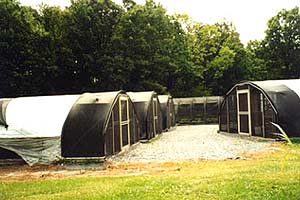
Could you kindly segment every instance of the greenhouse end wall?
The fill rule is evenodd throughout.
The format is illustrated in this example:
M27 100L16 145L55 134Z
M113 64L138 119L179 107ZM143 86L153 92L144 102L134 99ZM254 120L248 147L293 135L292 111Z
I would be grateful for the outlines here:
M242 133L247 134L253 136L265 137L270 138L276 138L278 135L278 131L275 126L272 125L271 122L276 123L278 122L277 115L272 105L266 96L261 91L256 88L249 85L238 85L230 90L230 92L225 96L224 100L221 105L220 113L219 118L219 130L223 132L234 133Z
M210 124L214 123L217 124L218 122L218 118L220 106L223 99L222 97L218 96L211 96L209 97L202 97L180 98L174 98L175 107L176 121L177 123L182 124Z

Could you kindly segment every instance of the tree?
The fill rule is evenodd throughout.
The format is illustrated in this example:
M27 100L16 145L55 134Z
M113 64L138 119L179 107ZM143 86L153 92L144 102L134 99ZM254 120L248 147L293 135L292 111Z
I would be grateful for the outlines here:
M268 22L268 27L266 31L266 36L262 42L263 49L262 54L259 56L265 60L266 60L268 69L273 74L272 78L300 78L300 18L299 9L300 8L296 7L290 10L283 9L275 16L271 18Z
M47 66L47 58L42 55L44 51L44 41L43 39L45 32L38 19L38 15L37 11L29 7L20 6L20 4L16 1L12 1L0 0L0 69L1 91L2 95L7 97L11 96L30 95L35 95L42 94L46 88L45 76L47 76L44 66Z
M51 93L57 94L65 92L62 87L66 77L63 77L64 65L62 57L66 57L71 52L70 49L66 49L64 42L64 33L63 28L64 28L63 24L65 15L63 11L58 7L52 7L45 5L41 5L39 12L39 20L43 27L45 31L44 38L43 36L44 46L43 57L47 58L48 62L46 66L44 66L46 75L45 80L48 90L44 91L48 94Z
M266 74L266 66L276 63L265 62L266 55L271 55L270 51L265 51L266 47L271 46L266 42L253 43L245 49L239 39L239 35L231 23L224 22L211 25L194 22L186 15L168 15L163 7L152 0L147 0L145 5L138 5L132 0L123 0L123 8L117 5L110 0L74 0L69 8L62 10L57 7L42 5L38 11L31 8L22 6L15 0L10 1L0 0L0 91L2 96L79 93L87 91L126 90L154 90L160 93L170 93L177 97L208 95L222 95L234 84L242 80L252 78L263 79ZM257 57L263 52L264 57Z
M176 93L178 90L176 84L181 77L180 71L184 71L184 68L188 67L188 62L186 58L186 51L184 32L176 19L166 14L166 10L161 5L154 3L154 1L149 0L143 5L133 5L122 17L115 37L120 49L124 64L127 68L127 83L124 89L135 90L155 90L160 93L171 92Z
M260 81L261 80L272 79L273 75L273 73L268 73L267 67L267 63L262 57L263 53L263 49L262 42L257 40L252 41L248 42L246 49L246 57L245 61L248 69L249 69L249 79L252 80Z
M190 38L191 52L192 60L194 64L196 73L201 80L199 84L199 88L202 89L202 93L208 95L222 95L231 87L236 83L247 78L248 74L248 67L245 62L246 53L242 44L239 39L239 35L231 23L224 22L220 23L217 23L213 25L204 25L197 23L195 23L189 32Z
M120 17L123 12L122 8L109 0L81 0L77 1L73 1L72 4L65 12L63 27L64 37L63 35L64 49L64 54L58 58L62 64L61 69L63 79L61 84L65 86L64 91L73 92L94 91L98 91L120 89L122 85L123 78L118 67L118 57L113 45L112 39Z

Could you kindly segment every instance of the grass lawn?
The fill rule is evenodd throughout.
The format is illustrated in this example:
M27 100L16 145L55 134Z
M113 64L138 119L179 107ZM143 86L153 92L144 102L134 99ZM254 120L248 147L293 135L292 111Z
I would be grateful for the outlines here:
M147 199L172 199L176 200L187 199L277 199L300 199L300 144L296 144L292 146L280 145L276 150L266 153L251 155L251 159L241 160L209 161L190 161L174 163L172 169L159 171L155 173L149 173L141 175L108 176L80 177L71 177L55 179L14 181L8 180L0 182L0 199L44 199L48 200L53 199L138 199L142 200Z

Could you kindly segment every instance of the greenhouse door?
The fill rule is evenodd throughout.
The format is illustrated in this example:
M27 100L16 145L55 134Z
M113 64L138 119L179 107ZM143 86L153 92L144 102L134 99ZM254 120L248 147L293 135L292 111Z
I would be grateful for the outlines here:
M172 113L171 108L172 110L171 106L171 102L167 103L167 126L168 130L172 125L171 126L172 122Z
M129 113L129 106L128 97L124 96L121 96L119 99L119 108L120 126L120 133L121 149L123 149L129 146L130 142L130 129L129 124L130 126Z
M153 136L154 138L157 133L158 125L158 116L157 105L158 107L157 103L157 99L154 98L153 101L153 127L154 125L153 130Z
M251 119L250 100L250 93L248 89L244 89L246 90L237 90L237 104L238 122L238 133L247 134L251 135Z

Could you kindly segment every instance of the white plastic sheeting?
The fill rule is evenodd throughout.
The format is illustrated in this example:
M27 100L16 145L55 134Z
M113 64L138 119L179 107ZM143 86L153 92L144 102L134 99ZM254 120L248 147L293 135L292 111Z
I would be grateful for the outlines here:
M6 109L6 122L9 127L0 126L0 147L14 152L24 159L30 166L37 163L46 164L53 162L61 157L61 137L63 125L72 107L80 95L64 95L61 96L24 97L17 98L10 101Z
M31 166L37 163L42 164L47 164L51 163L56 160L58 160L61 156L61 137L20 137L20 134L24 134L22 132L8 128L7 130L4 126L0 126L0 136L1 134L0 143L0 147L14 152L20 156L27 163Z
M6 121L7 125L11 128L19 131L19 137L56 137L61 135L63 125L73 105L79 97L79 95L64 95L60 96L52 96L30 97L24 97L13 99L8 104L6 111Z

